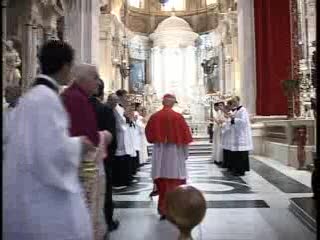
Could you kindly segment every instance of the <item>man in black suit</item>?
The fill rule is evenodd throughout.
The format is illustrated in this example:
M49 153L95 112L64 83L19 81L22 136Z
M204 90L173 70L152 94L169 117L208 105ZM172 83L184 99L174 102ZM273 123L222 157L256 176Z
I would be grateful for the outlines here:
M117 145L116 132L116 122L115 117L113 111L118 101L116 94L111 94L108 98L107 104L102 103L104 95L104 83L100 78L98 89L98 93L89 99L95 110L97 117L98 127L99 131L106 130L110 132L113 137L112 142L108 146L108 155L104 162L105 171L106 179L106 189L105 194L104 213L106 222L108 226L108 230L112 231L117 229L119 225L119 221L113 219L114 206L112 198L112 174L111 170L112 168L112 164Z

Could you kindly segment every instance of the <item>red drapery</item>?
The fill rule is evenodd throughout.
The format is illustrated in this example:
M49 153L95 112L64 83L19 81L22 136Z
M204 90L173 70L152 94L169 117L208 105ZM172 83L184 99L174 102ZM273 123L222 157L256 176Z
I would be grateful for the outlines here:
M270 115L283 115L287 114L287 100L282 90L281 81L291 78L291 40L290 17L290 0L254 0L255 29L256 51L257 92L257 100L256 109L257 115L261 115L265 116Z

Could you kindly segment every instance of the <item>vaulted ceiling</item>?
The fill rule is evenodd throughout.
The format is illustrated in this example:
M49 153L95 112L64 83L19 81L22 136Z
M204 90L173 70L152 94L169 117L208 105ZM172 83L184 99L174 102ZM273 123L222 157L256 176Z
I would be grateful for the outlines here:
M148 34L154 31L159 23L172 14L172 11L163 11L163 5L159 4L159 0L140 0L141 2L140 7L135 7L130 4L130 0L100 0L105 3L101 13L112 13L119 16L124 24L132 31L135 32ZM222 15L229 11L236 11L236 0L184 0L184 5L185 9L182 11L175 11L174 15L181 17L188 22L195 32L202 33L214 29L218 26L219 21L222 17ZM214 4L207 4L212 3Z

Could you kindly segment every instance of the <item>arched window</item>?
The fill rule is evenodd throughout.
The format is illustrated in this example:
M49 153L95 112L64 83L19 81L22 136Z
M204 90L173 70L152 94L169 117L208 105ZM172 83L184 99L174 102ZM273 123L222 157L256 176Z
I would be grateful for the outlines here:
M185 8L185 0L169 0L167 3L166 2L162 8L163 11L172 11L174 9L176 11L181 11L185 10L186 6Z
M144 0L129 0L129 5L136 8L144 8Z

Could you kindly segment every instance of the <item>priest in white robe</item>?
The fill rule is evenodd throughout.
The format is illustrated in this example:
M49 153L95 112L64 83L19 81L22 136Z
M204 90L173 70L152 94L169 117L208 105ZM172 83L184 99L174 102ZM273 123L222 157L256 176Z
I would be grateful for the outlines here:
M139 154L140 164L144 164L146 163L148 159L147 146L147 140L145 134L145 130L146 122L145 117L146 113L146 109L144 108L139 108L138 111L135 112L136 122L136 126L138 127L138 131L140 140L140 152Z
M230 172L231 170L230 160L231 152L231 134L230 121L228 121L228 120L231 115L232 111L231 112L232 106L232 102L230 99L225 106L221 105L220 109L223 113L224 121L221 126L221 140L222 156L223 161L221 167L223 168L227 168Z
M115 158L113 163L112 170L113 183L114 187L119 188L124 188L130 185L132 180L131 168L132 164L132 157L136 157L136 153L130 137L129 129L130 125L129 126L128 107L128 103L126 99L127 91L122 89L121 89L116 92L119 102L114 110L116 122L117 147L115 154Z
M252 138L251 125L249 115L245 107L241 106L239 97L234 97L232 101L233 105L233 113L231 116L229 121L231 134L231 142L230 146L231 154L230 158L231 172L236 176L244 176L245 172L250 170L249 163L249 153L253 148Z
M7 240L27 239L32 240L55 240L59 239L78 240L92 240L92 226L88 210L85 203L78 175L81 155L92 148L92 144L86 137L70 137L68 131L68 118L58 94L59 84L68 84L69 76L74 54L72 48L64 42L54 40L48 42L42 47L39 58L43 75L38 76L32 88L21 98L8 127L8 138L3 165L3 238Z

